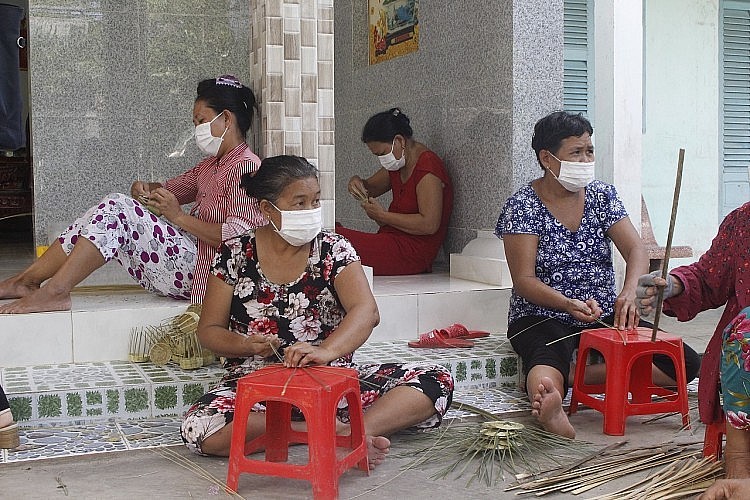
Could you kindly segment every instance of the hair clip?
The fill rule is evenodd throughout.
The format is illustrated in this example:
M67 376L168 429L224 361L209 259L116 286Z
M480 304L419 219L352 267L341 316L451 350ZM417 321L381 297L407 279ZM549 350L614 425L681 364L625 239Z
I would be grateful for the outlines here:
M226 85L231 86L237 88L242 88L242 84L240 82L235 76L231 75L222 75L216 78L216 85Z
M395 117L401 114L401 110L398 108L393 108L392 111L392 115Z

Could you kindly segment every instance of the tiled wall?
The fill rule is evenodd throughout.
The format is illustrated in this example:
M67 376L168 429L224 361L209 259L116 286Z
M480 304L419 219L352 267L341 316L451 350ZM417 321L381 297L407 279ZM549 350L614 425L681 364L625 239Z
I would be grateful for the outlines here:
M260 92L262 115L262 152L264 156L287 154L302 155L319 167L325 227L332 228L334 224L334 151L334 97L333 0L259 0L253 3L252 20L252 48L250 57L254 88Z
M65 224L110 191L127 191L134 179L161 180L192 167L201 156L191 140L184 158L167 158L182 134L192 130L191 111L198 80L232 72L249 85L249 62L250 14L247 2L232 0L195 0L180 2L165 0L29 0L29 37L35 196L35 232L38 245L45 244L49 232Z
M521 185L539 174L530 145L533 122L562 105L562 12L563 0L539 0L436 2L421 0L419 4L419 51L372 66L368 65L367 24L367 1L337 3L335 9L337 176L337 219L345 225L375 231L375 224L366 218L355 200L346 194L346 181L353 175L371 175L379 165L360 140L362 126L371 114L397 105L411 118L416 140L423 142L444 159L455 186L454 210L445 247L446 253L459 252L467 242L475 237L477 229L494 229L503 201Z

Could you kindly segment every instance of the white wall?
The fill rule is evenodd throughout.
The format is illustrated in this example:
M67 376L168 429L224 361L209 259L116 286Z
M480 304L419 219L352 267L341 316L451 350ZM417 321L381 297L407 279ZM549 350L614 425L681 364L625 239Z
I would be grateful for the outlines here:
M686 150L680 199L673 244L692 246L695 258L691 259L674 259L669 267L694 261L709 247L719 223L719 189L720 173L719 140L719 0L661 0L643 2L645 11L644 114L642 185L657 241L662 245L666 244L675 180L679 147Z

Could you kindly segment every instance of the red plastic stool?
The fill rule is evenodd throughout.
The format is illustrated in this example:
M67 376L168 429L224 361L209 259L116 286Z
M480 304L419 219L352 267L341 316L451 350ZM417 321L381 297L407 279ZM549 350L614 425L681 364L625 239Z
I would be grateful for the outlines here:
M243 377L238 381L227 480L227 487L236 492L240 473L252 473L307 480L311 482L315 499L337 499L339 475L355 465L369 474L369 470L359 386L358 373L352 369L323 366L295 369L285 368L280 365L270 365ZM253 406L259 402L266 402L266 428L264 434L246 443L246 432L248 417ZM351 432L351 436L337 436L335 416L338 404L344 396L348 402ZM308 464L287 463L289 444L307 443L309 450ZM307 432L294 431L291 427L292 404L300 409L305 417ZM265 448L265 460L252 459L246 456L261 448ZM337 447L350 448L344 457L337 458Z
M712 457L716 460L720 459L722 455L722 447L723 439L726 434L726 419L724 413L721 411L721 419L718 421L705 426L703 453L703 457Z
M610 435L624 435L626 416L660 413L681 412L683 426L689 426L688 399L682 338L658 331L656 342L651 341L652 329L640 327L635 330L623 331L607 328L584 330L581 335L569 414L576 413L578 403L582 403L602 413L604 418L603 433ZM654 354L664 354L670 357L675 366L677 387L677 392L654 385L652 379L652 359ZM606 365L606 383L587 385L585 381L586 361L591 348L602 354ZM651 401L654 395L662 397L662 401ZM605 394L604 400L592 396L595 394Z

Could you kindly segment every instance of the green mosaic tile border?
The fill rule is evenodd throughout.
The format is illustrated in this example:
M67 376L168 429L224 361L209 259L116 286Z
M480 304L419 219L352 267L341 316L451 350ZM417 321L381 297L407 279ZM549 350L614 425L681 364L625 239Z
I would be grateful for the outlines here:
M223 370L218 363L195 370L183 370L173 365L158 366L151 363L135 364L123 360L97 363L46 365L1 369L0 373L16 420L23 423L64 423L74 421L91 421L113 418L130 419L181 415L222 376ZM507 340L499 337L477 340L474 349L408 349L405 340L367 344L359 349L355 357L355 362L416 362L444 365L452 372L456 388L516 387L519 381L519 364L516 354L508 348Z
M182 416L202 395L206 393L216 380L210 382L194 381L194 382L171 384L155 384L151 387L152 391L152 417L173 416Z
M48 375L53 370L52 366L5 369L3 373L10 371L18 382L8 394L10 406L17 421L30 424L65 423L76 421L92 421L111 418L134 419L167 416L180 416L221 377L223 370L218 365L193 371L183 371L176 367L146 366L132 363L115 361L102 364L96 363L74 365L60 365L61 376L71 375L70 370L74 370L73 378L86 374L96 373L103 374L104 380L92 380L87 387L67 390L45 391L28 390L33 386L39 386L33 379L41 373ZM110 376L116 374L117 382ZM20 386L26 391L17 391ZM28 382L24 382L24 374Z
M518 358L513 356L498 357L446 360L439 363L449 369L453 377L456 388L489 387L501 386L506 387L517 387L519 382L519 367Z
M374 363L391 362L418 362L439 364L449 369L454 379L456 388L487 387L514 387L519 384L520 378L519 359L504 336L494 335L483 339L475 339L475 347L464 349L447 348L443 349L421 349L409 348L406 341L381 342L366 344L359 349L355 355L355 362L370 362Z
M49 423L92 420L117 417L124 418L142 418L151 416L151 397L148 386L122 386L124 387L94 389L62 392L26 393L9 395L8 399L13 414L17 422L42 423Z

